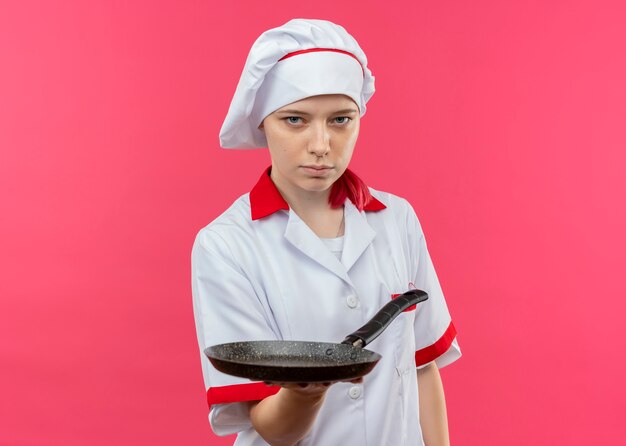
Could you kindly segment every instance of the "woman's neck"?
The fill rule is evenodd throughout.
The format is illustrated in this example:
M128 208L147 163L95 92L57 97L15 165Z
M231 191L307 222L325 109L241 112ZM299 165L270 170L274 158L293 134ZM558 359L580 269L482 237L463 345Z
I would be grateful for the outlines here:
M316 209L316 208L305 206L298 208L292 206L292 209L305 223L316 234L321 238L335 238L344 235L344 207L336 208L331 208L328 204L323 208Z
M319 237L326 238L334 238L343 235L344 227L343 207L337 208L332 208L329 202L330 188L324 191L308 191L300 189L296 190L288 187L282 187L280 183L274 182L277 188L290 207Z

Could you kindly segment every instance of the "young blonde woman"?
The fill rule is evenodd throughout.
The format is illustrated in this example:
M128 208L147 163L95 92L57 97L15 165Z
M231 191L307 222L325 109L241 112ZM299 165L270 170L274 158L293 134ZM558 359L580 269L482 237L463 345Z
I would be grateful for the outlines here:
M352 446L445 445L449 443L444 393L438 369L461 357L455 331L417 218L410 204L400 197L367 187L348 167L357 141L362 117L375 88L365 55L354 38L342 27L327 21L296 19L262 34L252 46L219 137L223 148L268 148L271 161L252 190L238 199L223 214L198 233L192 253L192 284L195 320L201 352L208 346L235 341L292 339L335 343L370 319L377 310L394 297L414 287L428 292L429 300L402 313L368 348L383 355L381 362L363 379L351 382L295 384L252 382L217 372L201 353L211 425L217 435L237 434L236 445L333 445Z

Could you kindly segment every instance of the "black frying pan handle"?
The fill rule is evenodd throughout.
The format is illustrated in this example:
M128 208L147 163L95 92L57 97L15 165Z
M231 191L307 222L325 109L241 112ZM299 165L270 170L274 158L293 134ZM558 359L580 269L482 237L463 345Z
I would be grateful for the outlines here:
M423 291L415 289L406 292L389 302L377 312L374 317L363 326L356 331L348 335L341 344L359 345L363 347L376 339L399 314L411 306L415 305L428 299L428 295Z

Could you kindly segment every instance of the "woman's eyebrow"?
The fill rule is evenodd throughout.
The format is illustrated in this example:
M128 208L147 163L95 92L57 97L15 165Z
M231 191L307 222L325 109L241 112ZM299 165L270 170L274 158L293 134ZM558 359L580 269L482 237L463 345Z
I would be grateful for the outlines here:
M310 114L306 112L298 110L292 109L284 109L286 110L281 110L276 113L283 114L297 114L306 116L310 116ZM348 108L350 109L345 109L336 111L331 114L348 114L352 113L353 114L357 113L357 110L353 108Z
M354 113L354 114L358 112L357 110L353 108L348 108L350 109L346 109L340 110L332 114L347 114Z
M287 109L283 110L277 111L277 113L282 114L297 114L309 116L309 114L303 111L301 111L293 109Z

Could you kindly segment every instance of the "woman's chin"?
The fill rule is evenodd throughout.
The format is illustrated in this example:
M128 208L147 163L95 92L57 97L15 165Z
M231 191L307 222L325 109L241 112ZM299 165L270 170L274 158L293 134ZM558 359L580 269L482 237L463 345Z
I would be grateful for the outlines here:
M301 188L307 191L312 192L324 192L328 190L333 184L335 180L334 178L310 178L301 182Z

